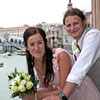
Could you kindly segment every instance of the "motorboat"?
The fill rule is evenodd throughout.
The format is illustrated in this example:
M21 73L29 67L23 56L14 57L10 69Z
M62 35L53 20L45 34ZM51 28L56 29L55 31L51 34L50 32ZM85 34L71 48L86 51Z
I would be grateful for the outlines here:
M4 63L0 63L0 67L4 67Z

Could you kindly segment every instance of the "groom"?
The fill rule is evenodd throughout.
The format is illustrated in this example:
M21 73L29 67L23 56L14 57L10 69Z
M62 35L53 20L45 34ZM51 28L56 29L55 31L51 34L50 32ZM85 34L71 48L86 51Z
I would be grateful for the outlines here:
M83 13L83 12L76 8L72 8L71 10L66 11L64 16L63 23L65 25L66 29L67 32L75 39L72 44L73 54L73 56L76 61L69 74L66 80L66 83L64 89L57 95L53 95L45 98L42 100L68 100L68 98L70 95L70 94L76 86L80 86L82 83L84 78L88 73L93 80L97 86L100 91L100 76L99 72L100 68L100 31L96 29L93 29L87 30L86 25L86 19L84 14Z

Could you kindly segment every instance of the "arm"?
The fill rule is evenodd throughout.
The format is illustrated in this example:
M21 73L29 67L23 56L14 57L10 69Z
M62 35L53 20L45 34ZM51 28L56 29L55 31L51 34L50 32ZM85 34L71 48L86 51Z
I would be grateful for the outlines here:
M86 34L83 41L83 46L79 57L75 63L72 69L71 70L70 74L68 75L67 82L75 83L76 84L81 85L82 82L84 78L92 66L100 56L100 31L94 30L92 30Z
M67 97L67 99L73 89L76 87L76 84L72 83L66 82L64 89L62 91L65 95ZM42 99L43 100L61 100L58 95L51 95L49 96Z
M82 50L79 57L73 67L66 81L67 81L66 85L63 90L63 92L67 95L65 96L69 96L69 95L73 89L76 85L76 84L80 86L84 78L92 66L100 56L100 32L96 30L90 30L90 32L88 32L85 36L83 41L83 45Z
M88 32L84 38L82 50L80 55L78 59L71 70L71 71L68 76L66 82L65 86L62 92L64 92L64 93L67 97L69 96L71 92L76 86L81 84L84 78L92 66L95 62L100 56L100 31L94 30L90 31L89 34ZM58 96L56 94L55 96L53 95L51 96L50 96L42 100L60 100Z
M68 54L64 52L62 52L58 54L58 58L59 68L59 72L60 76L59 74L60 78L59 76L60 80L59 78L60 82L60 90L57 90L43 93L39 94L39 98L41 94L42 97L38 99L40 99L45 97L51 95L57 94L63 89L66 82L66 79L70 71L72 65L71 64L71 60Z
M71 69L72 65L71 59L70 58L68 54L64 52L63 52L59 54L58 57L59 69L61 70L59 71L60 73L59 77L60 75L59 79L60 77L60 89L62 90L64 88L66 81L65 81Z

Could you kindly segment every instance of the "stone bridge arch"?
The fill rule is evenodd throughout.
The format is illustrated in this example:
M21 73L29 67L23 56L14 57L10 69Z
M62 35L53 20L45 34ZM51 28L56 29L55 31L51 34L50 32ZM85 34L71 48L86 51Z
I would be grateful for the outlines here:
M23 38L22 37L10 36L9 38L9 42L14 43L12 44L23 45Z

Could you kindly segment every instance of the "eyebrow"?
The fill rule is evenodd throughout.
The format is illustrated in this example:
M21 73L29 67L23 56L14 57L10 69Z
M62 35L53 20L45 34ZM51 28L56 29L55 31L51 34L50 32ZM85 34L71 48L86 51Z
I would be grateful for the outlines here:
M39 41L35 41L37 42L44 41L42 40L37 40Z
M44 41L42 40L37 40L39 41L35 41L37 42ZM36 42L31 42L28 44L34 43Z

